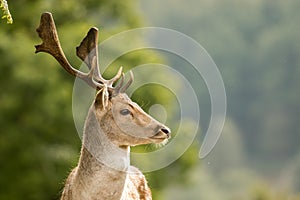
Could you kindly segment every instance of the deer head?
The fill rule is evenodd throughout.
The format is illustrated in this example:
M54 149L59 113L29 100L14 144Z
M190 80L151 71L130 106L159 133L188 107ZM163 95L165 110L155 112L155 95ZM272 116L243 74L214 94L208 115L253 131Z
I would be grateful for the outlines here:
M121 67L115 76L108 80L104 79L99 72L98 57L98 50L97 46L98 40L98 32L97 28L91 28L81 43L76 49L76 54L88 67L90 71L88 73L84 73L71 66L65 56L60 44L52 14L47 12L42 14L39 27L37 28L37 32L42 40L42 44L36 46L36 53L41 52L45 52L53 56L68 73L83 80L97 91L92 107L95 111L99 125L103 125L106 129L107 137L115 144L119 146L132 146L141 144L158 143L165 141L170 137L170 130L164 125L154 119L140 108L136 103L132 102L125 92L132 82L133 80L133 75L130 71L130 78L128 82L124 84L124 74Z

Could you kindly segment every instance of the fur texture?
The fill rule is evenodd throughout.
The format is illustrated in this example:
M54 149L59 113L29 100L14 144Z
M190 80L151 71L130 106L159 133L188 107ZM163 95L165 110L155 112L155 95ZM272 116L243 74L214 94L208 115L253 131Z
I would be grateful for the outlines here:
M66 181L61 200L152 200L151 193L144 175L136 168L130 165L130 146L151 143L159 143L166 140L170 136L164 131L169 129L155 120L147 114L136 104L129 99L126 94L122 93L117 96L110 98L107 104L107 107L103 108L102 99L102 94L98 94L95 101L89 111L85 124L81 153L78 165L72 171ZM119 113L124 109L128 109L130 112L127 117Z

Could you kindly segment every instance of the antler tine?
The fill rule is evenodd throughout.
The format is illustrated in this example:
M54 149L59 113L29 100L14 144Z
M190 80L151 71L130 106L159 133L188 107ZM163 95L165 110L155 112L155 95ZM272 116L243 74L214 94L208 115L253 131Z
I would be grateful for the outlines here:
M46 12L42 14L39 27L36 30L39 36L42 40L42 44L38 45L35 46L36 50L35 53L43 52L48 53L53 56L68 73L81 79L88 83L88 84L94 88L96 88L100 86L95 84L92 79L91 74L91 73L86 74L72 67L71 65L66 58L60 44L54 21L51 13L47 12Z
M91 28L84 39L83 39L81 43L76 49L77 56L83 61L85 62L90 70L94 68L93 79L97 82L99 82L107 85L108 87L112 87L113 84L121 77L123 68L121 66L117 73L112 79L108 80L104 79L100 73L99 73L98 52L98 29L96 28Z
M129 80L124 87L123 86L120 90L121 93L125 92L132 83L134 79L134 75L133 75L132 71L129 71L130 75L130 79Z
M119 93L121 88L122 88L124 81L124 76L125 76L123 72L121 78L120 83L119 81L117 86L113 88L113 92L114 94L118 94Z
M122 73L123 67L121 66L118 71L116 75L112 78L109 80L107 80L107 84L109 87L113 87L112 86L116 81L120 79L121 76L123 76L123 71Z
M98 29L94 27L90 29L87 34L78 47L76 47L76 53L79 58L87 65L90 70L93 69L94 69L93 78L98 82L103 82L104 80L99 72L98 53Z

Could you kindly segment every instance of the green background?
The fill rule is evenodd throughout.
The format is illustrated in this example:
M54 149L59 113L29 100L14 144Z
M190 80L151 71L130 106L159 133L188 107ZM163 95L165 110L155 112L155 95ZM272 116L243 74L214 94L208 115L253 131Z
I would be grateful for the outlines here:
M281 1L277 0L246 1L228 0L221 1L197 0L132 1L128 0L118 1L84 0L77 1L39 0L31 1L7 1L14 20L13 25L7 25L4 19L0 23L0 199L58 199L65 179L78 160L81 142L74 125L72 113L72 100L73 78L60 68L54 59L45 54L34 55L34 45L41 43L35 31L38 25L41 13L45 11L52 12L56 22L62 46L70 62L75 66L80 66L81 62L75 55L75 49L90 27L97 26L100 30L100 41L122 31L145 26L158 26L174 29L190 36L199 42L209 53L217 65L223 77L227 95L227 113L226 122L221 137L213 151L204 160L199 160L198 153L210 115L209 95L204 84L188 71L182 72L198 89L201 112L200 132L194 142L181 158L164 169L146 174L155 199L159 199L250 200L271 200L300 199L300 130L299 126L300 112L300 61L299 57L300 53L300 2L296 0ZM142 50L126 54L117 59L103 75L109 78L122 65L126 71L137 65L156 62L171 65L186 64L177 57L163 52L151 50ZM135 92L133 98L147 111L154 104L168 105L168 124L172 129L176 129L178 119L169 113L176 115L177 103L172 104L175 97L164 88L153 86L149 89L147 85ZM141 146L133 151L152 151L154 146ZM178 84L169 75L161 75L168 81ZM184 130L189 131L189 123L186 123ZM146 76L157 76L153 73ZM138 43L144 41L129 41Z

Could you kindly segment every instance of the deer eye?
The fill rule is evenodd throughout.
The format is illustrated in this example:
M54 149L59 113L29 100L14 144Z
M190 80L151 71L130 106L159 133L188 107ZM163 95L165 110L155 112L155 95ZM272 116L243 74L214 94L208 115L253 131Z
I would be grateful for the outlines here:
M131 113L128 109L124 109L120 111L120 114L123 115L127 115Z

